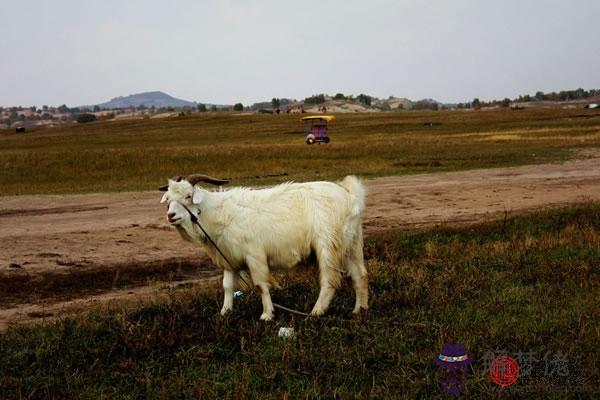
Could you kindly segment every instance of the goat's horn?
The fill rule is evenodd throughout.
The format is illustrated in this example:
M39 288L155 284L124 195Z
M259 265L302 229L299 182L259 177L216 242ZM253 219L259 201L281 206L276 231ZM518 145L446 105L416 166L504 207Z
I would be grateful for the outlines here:
M180 176L176 176L169 179L173 181L180 182L183 178ZM159 191L167 191L169 186L168 184L166 185L164 185L158 188Z
M222 185L229 183L229 180L221 179L214 178L206 175L196 174L192 174L194 175L190 175L185 178L193 186L198 183L201 182L206 182L215 185L219 186Z

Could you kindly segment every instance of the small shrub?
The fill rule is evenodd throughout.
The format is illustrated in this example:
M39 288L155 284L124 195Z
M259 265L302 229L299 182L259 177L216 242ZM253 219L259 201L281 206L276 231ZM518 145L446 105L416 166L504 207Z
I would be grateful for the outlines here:
M82 113L77 115L76 120L79 123L87 123L96 121L97 117L93 114L87 113Z
M364 94L361 94L357 96L357 100L361 103L367 106L371 106L372 102L372 97Z

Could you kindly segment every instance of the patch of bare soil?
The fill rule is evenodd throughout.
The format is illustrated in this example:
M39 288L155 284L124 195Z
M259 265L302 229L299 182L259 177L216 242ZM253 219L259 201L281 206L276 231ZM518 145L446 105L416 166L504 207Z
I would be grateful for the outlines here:
M177 286L182 282L187 286L216 279L220 273L200 249L184 241L167 225L164 205L158 204L162 193L156 192L119 193L57 196L26 196L4 197L0 203L0 330L13 323L42 320L116 299L127 300L145 298L163 283ZM369 196L364 222L366 236L388 231L417 229L446 224L469 224L538 209L600 199L600 152L587 152L582 159L556 164L380 178L366 181Z

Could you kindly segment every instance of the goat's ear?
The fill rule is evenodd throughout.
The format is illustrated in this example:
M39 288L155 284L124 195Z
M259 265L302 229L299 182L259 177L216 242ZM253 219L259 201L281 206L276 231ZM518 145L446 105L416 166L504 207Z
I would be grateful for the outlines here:
M200 204L203 200L205 195L205 191L199 188L195 187L194 188L192 202L195 204Z
M168 192L164 193L160 202L161 203L163 203L167 201L168 199Z

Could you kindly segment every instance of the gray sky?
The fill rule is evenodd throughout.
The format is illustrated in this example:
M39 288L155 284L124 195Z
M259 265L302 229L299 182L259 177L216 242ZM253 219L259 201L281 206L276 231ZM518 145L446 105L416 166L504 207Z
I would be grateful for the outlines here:
M0 105L75 105L100 103L116 96L160 89L176 97L203 102L247 104L276 97L302 98L319 92L357 94L362 92L379 97L394 95L414 99L429 97L445 102L512 97L525 93L582 88L600 88L600 1L596 0L489 0L377 0L363 1L179 0L76 1L58 0L0 0Z

